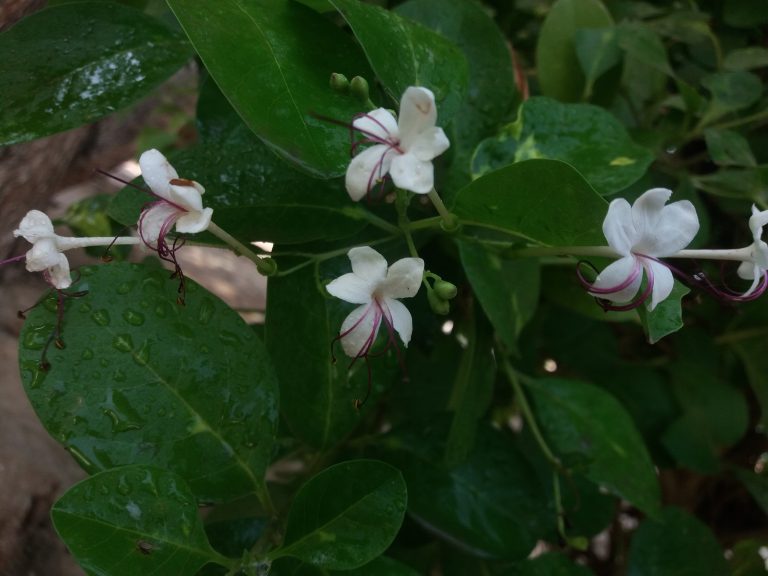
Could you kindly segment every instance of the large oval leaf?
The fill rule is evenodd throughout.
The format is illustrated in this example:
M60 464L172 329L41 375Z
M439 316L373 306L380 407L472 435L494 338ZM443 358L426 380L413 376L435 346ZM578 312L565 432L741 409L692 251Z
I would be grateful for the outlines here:
M327 84L332 72L372 77L362 54L351 39L341 33L330 21L306 7L290 0L218 0L213 4L190 0L169 0L169 4L210 73L247 125L260 137L301 168L317 176L328 177L343 174L349 161L349 133L330 122L314 118L313 113L349 121L362 107L355 98L332 91Z
M562 554L553 552L549 552L518 564L506 571L502 573L502 576L591 576L593 573L585 567L575 563L566 556Z
M63 319L63 349L48 346L49 371L39 367L42 351L56 324L55 305L40 305L30 313L21 335L19 355L22 379L31 403L51 435L65 446L89 473L129 464L159 464L183 476L200 500L230 499L246 493L263 491L265 470L271 454L277 418L277 383L263 344L237 314L210 293L187 279L186 306L177 305L177 282L168 279L168 271L125 262L80 269L81 278L71 290L89 292L83 297L67 299Z
M453 210L465 224L498 230L535 242L554 246L583 245L601 245L605 243L601 228L607 209L607 204L574 169L562 162L551 160L528 160L489 173L467 185L458 193Z
M576 168L600 195L610 195L625 189L642 177L653 160L652 154L646 149L632 142L622 124L609 112L596 106L585 104L563 104L549 98L528 99L520 108L517 120L503 128L497 136L483 141L478 147L472 161L472 169L475 177L508 164L534 158L547 158L564 161Z
M557 379L539 380L532 389L532 396L541 426L553 445L554 450L566 461L573 460L585 468L584 473L586 477L629 501L648 514L653 515L658 513L660 502L660 491L653 464L642 439L629 415L617 400L603 389L581 382Z
M172 574L176 576L193 576L204 565L210 562L228 562L212 549L206 537L198 512L195 497L181 478L169 471L147 466L128 466L99 473L79 483L66 492L53 506L51 513L55 528L81 566L91 574L99 576L113 576L121 574Z
M327 469L311 479L300 489L294 500L288 517L284 545L272 557L291 556L320 567L335 570L348 570L360 567L382 554L394 539L402 523L405 514L407 497L405 482L398 470L382 462L371 460L359 460L341 463Z
M157 20L141 12L119 4L95 2L84 2L57 6L33 14L0 36L0 146L37 138L85 124L124 107L143 96L178 69L191 55L190 47L183 37L173 32Z
M354 0L331 0L348 23L364 51L376 75L393 98L398 101L407 87L416 85L426 87L433 91L439 108L438 124L445 125L461 105L468 82L467 62L460 50L443 37L417 23L377 6Z

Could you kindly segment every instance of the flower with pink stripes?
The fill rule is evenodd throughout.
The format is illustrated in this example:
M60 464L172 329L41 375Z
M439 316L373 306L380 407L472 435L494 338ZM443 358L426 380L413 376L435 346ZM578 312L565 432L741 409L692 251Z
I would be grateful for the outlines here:
M412 335L412 318L410 312L398 299L416 296L421 284L424 271L424 261L419 258L403 258L388 266L383 256L368 246L352 248L348 253L353 271L334 280L326 286L330 294L347 302L359 305L344 320L338 337L346 354L356 360L368 356L375 341L382 321L386 327L389 335L385 350L392 346L397 347L394 332L398 333L406 348Z
M768 223L768 211L760 211L753 204L752 209L752 215L749 220L749 226L753 236L754 241L750 251L750 260L746 260L741 263L737 271L738 275L745 280L752 280L752 284L748 290L740 296L743 298L748 298L754 294L765 290L766 278L766 270L768 270L768 244L762 240L763 227Z
M653 310L656 306L670 295L674 284L673 273L659 258L670 256L685 248L693 239L699 228L699 222L694 206L687 200L666 204L671 195L671 191L663 188L655 188L645 192L631 205L624 199L612 200L602 227L609 246L621 257L600 272L593 284L586 283L589 293L601 300L613 303L604 305L605 309L618 310L633 309L646 301L649 310ZM639 297L644 274L648 277L646 283Z
M360 132L365 138L353 144L353 150L361 144L371 143L375 144L353 157L346 173L346 188L352 200L358 201L389 173L397 188L427 195L434 187L434 169L432 160L446 150L450 144L442 128L435 126L437 114L434 96L430 90L422 87L408 87L401 98L399 116L397 120L387 109L380 108L358 116L352 123L352 128Z

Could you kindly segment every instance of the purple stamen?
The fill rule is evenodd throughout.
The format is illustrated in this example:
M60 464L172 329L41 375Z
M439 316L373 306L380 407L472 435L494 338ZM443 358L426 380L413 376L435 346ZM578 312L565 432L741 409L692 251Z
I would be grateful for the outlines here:
M22 255L12 257L2 261L0 261L0 266L25 260L26 256L26 254L22 254Z
M579 267L585 261L580 261L577 265L577 275L582 285L592 294L611 294L619 292L631 286L642 272L642 267L637 257L634 259L634 265L632 270L625 280L615 286L607 288L598 288L594 287L594 283L590 283L583 275Z

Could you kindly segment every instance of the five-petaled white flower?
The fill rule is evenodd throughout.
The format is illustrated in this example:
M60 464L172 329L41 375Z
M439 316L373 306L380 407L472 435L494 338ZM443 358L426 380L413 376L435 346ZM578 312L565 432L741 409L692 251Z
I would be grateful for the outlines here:
M67 289L71 284L70 267L67 259L63 252L71 249L95 246L103 246L136 244L140 241L136 238L126 237L111 238L107 237L63 237L55 234L53 225L49 217L43 212L36 210L31 210L26 214L13 234L17 237L21 236L34 245L23 257L26 260L26 270L33 272L43 272L45 279L57 289ZM9 260L16 261L22 257L16 257Z
M202 199L204 188L197 182L181 178L162 153L155 149L151 149L142 154L139 161L143 178L158 200L147 205L142 212L138 224L139 235L148 247L161 253L170 252L164 238L174 226L179 233L196 233L206 230L210 224L213 208L203 208Z
M424 270L424 260L412 257L400 259L387 268L387 263L383 256L368 246L352 248L348 253L353 271L334 280L327 285L327 289L330 294L350 303L359 304L346 318L342 324L339 336L345 353L355 359L367 356L376 339L382 320L389 331L389 345L395 345L393 331L397 332L406 348L410 340L412 332L412 317L407 308L396 299L416 296L421 284Z
M442 128L435 126L437 114L433 92L423 87L408 87L401 98L398 120L385 108L379 108L356 118L351 125L366 137L361 143L375 144L353 158L346 173L346 188L352 200L357 201L364 196L389 172L396 187L421 194L428 194L434 187L434 168L431 161L446 150L450 144Z
M763 228L768 222L768 210L764 211L759 211L753 204L752 209L752 215L749 220L749 226L753 236L754 242L751 248L751 259L743 261L740 265L737 271L738 275L744 279L753 281L751 287L740 297L748 297L754 293L760 283L764 278L768 269L768 244L761 239Z
M631 307L638 305L650 297L648 307L651 311L671 293L674 283L672 272L658 258L672 255L686 247L693 239L699 228L699 222L694 206L687 200L680 201L665 205L671 194L670 189L654 188L643 193L631 206L624 198L611 201L603 226L603 231L609 244L621 257L603 270L589 289L590 294L599 298L618 303L630 302ZM632 301L641 286L644 269L648 279L646 288L638 300Z

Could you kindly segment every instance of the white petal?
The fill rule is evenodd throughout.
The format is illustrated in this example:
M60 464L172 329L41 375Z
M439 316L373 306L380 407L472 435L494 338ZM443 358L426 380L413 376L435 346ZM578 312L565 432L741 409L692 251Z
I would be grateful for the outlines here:
M375 303L369 303L355 308L346 318L342 324L340 332L342 348L347 355L354 358L364 355L374 342L377 334L382 317L382 315Z
M151 149L142 154L139 161L143 179L155 194L163 198L167 198L170 192L170 180L178 178L178 174L162 153L155 149Z
M180 214L178 209L164 201L157 201L143 211L138 222L139 234L142 240L151 247L156 247L158 239L162 229L168 220L176 217Z
M191 185L183 185L173 184L169 185L169 193L167 199L171 202L190 211L202 211L203 207L201 196L205 189L198 183L190 180Z
M754 238L756 241L760 239L762 235L762 230L765 225L768 224L768 210L764 211L759 211L753 204L752 209L752 215L749 220L749 226Z
M654 188L645 192L637 198L632 207L632 213L634 225L639 239L645 235L652 233L661 214L662 209L672 194L671 190L663 188Z
M653 286L650 300L647 308L652 311L655 307L669 296L674 286L674 279L671 271L663 264L652 260L644 259L643 264L649 272L653 274Z
M633 246L633 252L659 257L671 255L686 247L693 239L699 229L699 223L695 208L692 203L686 200L673 203L665 206L662 200L669 198L671 192L666 189L652 189L642 195L633 206L633 218L638 234L637 240Z
M375 145L354 156L347 170L345 182L347 190L352 200L358 201L368 193L378 181L382 179L389 172L393 154L397 154L396 150L386 145Z
M449 148L450 143L442 128L438 127L434 127L426 130L417 136L410 146L406 151L416 156L419 160L426 161L431 160L442 153Z
M21 221L18 229L13 232L15 237L23 236L29 243L35 243L38 239L55 236L53 225L49 217L43 212L36 210L30 210Z
M72 283L68 261L65 255L60 253L59 256L59 261L48 269L48 274L50 282L58 289L67 289Z
M393 298L399 298L412 297L416 295L422 283L424 268L424 261L420 258L414 258L410 257L398 260L389 267L386 278L380 289L381 294L386 297Z
M434 169L432 163L428 161L422 161L412 154L406 153L395 157L392 161L390 171L393 182L399 188L421 194L427 194L433 189L434 183Z
M54 239L46 238L38 240L26 254L26 270L33 272L38 272L43 271L61 262L62 255L58 249Z
M371 302L372 298L372 294L375 289L376 285L362 278L354 273L347 273L332 281L326 286L326 290L332 295L345 301L356 304L366 304Z
M347 253L352 266L353 273L362 279L377 285L385 279L387 271L387 263L384 257L375 250L367 246L353 248Z
M353 122L353 127L367 137L394 143L399 140L399 133L397 121L393 115L387 110L383 108L379 108L357 118Z
M598 276L592 287L601 290L608 290L619 287L626 283L633 274L637 276L623 288L614 292L607 293L591 292L589 293L598 298L619 303L623 303L631 301L640 287L642 280L642 273L637 273L637 269L640 265L638 260L634 256L630 255L615 261L605 268Z
M186 213L177 219L175 225L176 230L181 233L196 233L201 232L207 229L211 221L213 210L212 208L205 208L205 210Z
M422 132L435 126L437 113L433 93L428 89L421 87L408 87L401 98L398 120L398 125L400 133L400 139L403 149L408 150L415 140Z
M632 247L636 239L637 235L632 218L632 209L628 202L624 199L615 199L610 204L602 228L609 245L618 253L623 256L629 255Z
M768 244L761 240L757 240L754 245L752 252L752 258L755 264L763 270L768 269Z
M412 317L407 307L397 300L390 298L385 298L384 303L387 309L388 314L388 318L391 322L393 327L400 336L404 346L407 347L410 341L412 334Z
M737 270L737 273L739 277L746 280L750 280L754 279L756 275L759 275L759 267L751 261L742 261Z

